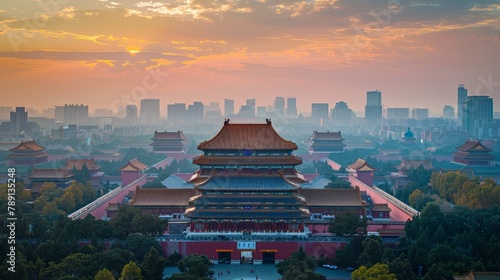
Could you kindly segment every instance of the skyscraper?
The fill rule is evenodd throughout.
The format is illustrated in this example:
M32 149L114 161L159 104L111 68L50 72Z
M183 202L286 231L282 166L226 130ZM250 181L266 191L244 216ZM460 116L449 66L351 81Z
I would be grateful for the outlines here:
M443 118L452 119L454 118L454 109L453 107L449 105L445 105L443 108Z
M311 114L311 118L314 124L324 126L329 122L329 104L327 103L312 103Z
M247 99L246 102L246 106L248 106L250 111L251 111L251 115L252 113L254 117L255 115L256 106L256 102L255 98L253 99Z
M427 108L413 108L412 111L412 119L419 120L421 120L429 118L429 109Z
M125 118L130 120L135 119L137 119L138 115L138 110L136 105L127 105L126 107Z
M410 116L410 109L408 108L386 108L385 113L386 111L386 119L408 119Z
M365 108L365 122L370 125L380 125L382 117L382 111L381 92L377 90L373 91L368 91L367 94L367 102Z
M493 99L488 96L469 96L465 98L462 104L462 125L464 129L468 131L470 135L474 135L474 129L477 121L489 121L493 119Z
M25 110L25 107L16 107L16 108L15 112L11 112L10 115L10 131L17 134L28 129L28 114Z
M192 105L188 105L188 109L187 113L188 121L193 122L199 122L203 120L204 118L204 106L202 102L193 102L193 104Z
M292 97L288 97L290 98L287 98L287 104L286 108L287 112L287 117L293 119L294 119L297 117L297 113L296 98Z
M284 117L285 115L285 98L283 97L276 97L274 103L274 110L276 115L279 116Z
M185 122L186 120L186 115L187 113L186 108L186 104L184 103L176 103L174 104L168 104L167 107L167 121L173 123L178 123Z
M352 111L348 106L346 102L342 101L340 101L335 104L335 106L332 110L332 121L334 126L350 126L352 119L354 113Z
M224 101L224 115L227 117L233 115L234 115L234 100L226 99Z
M66 125L73 124L79 125L82 121L83 120L88 119L89 116L88 105L77 105L71 104L69 105L65 105L64 108L64 122ZM56 109L57 111L57 106Z
M462 104L463 102L467 97L467 90L464 86L464 84L459 84L458 89L458 98L457 102L458 114L458 118L459 122L462 120L463 116L462 117L463 108Z
M141 99L140 112L140 118L143 123L156 123L159 121L160 117L160 100L158 99Z

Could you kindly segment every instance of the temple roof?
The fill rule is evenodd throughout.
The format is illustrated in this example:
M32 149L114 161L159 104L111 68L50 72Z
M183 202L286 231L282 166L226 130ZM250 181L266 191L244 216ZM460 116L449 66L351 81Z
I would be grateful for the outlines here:
M462 151L468 151L466 152L473 151L478 151L491 152L492 150L486 147L482 144L481 144L479 140L467 140L464 144L458 147L456 147L457 150Z
M302 189L300 193L305 197L307 207L314 206L349 207L362 207L366 206L366 202L361 199L359 188L353 188L349 189Z
M341 133L340 131L336 132L329 132L331 131L324 132L314 131L312 135L309 138L309 140L333 140L342 141L346 139L342 138Z
M99 170L100 168L100 166L98 166L94 158L87 158L85 159L67 159L65 167L71 170L74 168L76 168L76 170L82 170L82 168L84 164L87 166L88 170Z
M195 194L195 189L178 189L156 188L136 188L135 194L133 198L128 205L135 206L189 206L189 198Z
M36 143L37 142L33 140L31 141L25 141L27 142L22 141L20 144L13 148L9 149L9 151L18 152L29 152L42 151L46 148Z
M212 176L204 182L200 183L199 188L207 190L293 190L297 189L297 183L291 184L285 180L282 176L230 176L218 175L216 176Z
M265 124L230 124L228 119L218 134L211 139L203 142L198 145L199 150L221 149L228 150L297 150L298 148L296 144L281 137L275 130L271 124L270 120Z
M392 211L389 207L387 203L382 203L384 204L374 204L371 210L371 211L375 211L382 212Z
M59 179L70 178L74 175L66 168L34 168L30 176L29 175L30 179Z
M151 140L187 140L187 139L183 133L182 131L169 132L165 131L155 131L154 136Z
M186 213L190 218L205 219L215 218L218 219L222 218L227 219L295 219L308 218L310 215L306 209L275 209L271 210L267 209L261 209L257 210L251 209L245 210L235 211L235 209L203 209L191 208L186 211Z
M302 159L298 157L294 156L230 156L208 156L202 155L193 159L193 164L202 165L261 165L298 165L302 163Z
M244 205L269 204L276 205L279 203L282 205L290 205L305 204L302 200L295 196L287 195L215 195L211 194L197 197L193 204L196 205L224 205L228 204L233 205Z
M374 171L375 169L367 163L364 159L358 158L358 160L350 165L349 164L348 168L358 171Z
M410 130L410 127L408 127L407 131L404 133L404 137L407 138L412 138L414 137L414 133Z
M120 206L120 203L113 203L111 201L105 209L107 211L118 211Z
M137 158L133 158L135 159L128 160L130 161L125 165L118 170L122 171L141 171L147 168L148 166L139 161Z
M429 170L433 169L433 167L432 163L430 159L411 159L403 158L401 163L395 167L399 170L401 170L406 171L411 169L412 168L417 169L421 165L424 169Z

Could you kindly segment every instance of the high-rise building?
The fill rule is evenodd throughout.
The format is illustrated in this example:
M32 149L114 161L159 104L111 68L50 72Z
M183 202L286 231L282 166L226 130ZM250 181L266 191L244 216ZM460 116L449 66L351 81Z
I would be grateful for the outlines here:
M160 100L158 99L141 99L140 108L140 118L143 123L158 123L160 119Z
M55 109L54 114L56 124L57 123L62 123L64 122L65 110L65 106L56 106L54 107Z
M188 105L188 109L187 114L188 121L193 122L199 122L204 119L204 106L202 102L193 102L193 104L192 105Z
M266 117L267 113L266 108L267 110L266 106L257 106L257 111L256 116L262 118Z
M452 119L453 119L455 115L454 109L455 108L449 105L445 105L443 108L443 118Z
M25 111L25 107L16 107L15 111L10 113L10 131L17 134L21 132L21 131L25 131L28 130L28 112Z
M348 107L347 103L343 101L341 101L336 103L334 108L332 110L332 115L331 113L332 121L334 126L350 126L352 120L353 114L352 110Z
M12 111L12 107L4 106L0 106L0 121L5 120L3 121L9 120L10 116L10 112Z
M311 114L311 118L313 123L319 125L324 126L328 124L329 120L329 104L327 103L312 103Z
M467 90L464 86L464 84L459 84L458 89L458 99L457 104L458 116L458 120L461 121L463 117L462 115L463 109L463 102L467 97Z
M246 106L248 106L250 111L251 111L254 116L255 114L256 106L256 102L255 98L253 99L247 99L246 102Z
M385 113L386 111L386 119L408 119L410 116L410 109L408 108L386 108Z
M462 125L464 129L468 131L470 135L474 134L475 125L481 121L489 121L493 119L493 99L487 96L467 96L462 104Z
M233 115L234 115L234 100L229 99L225 99L224 102L224 115L227 117Z
M297 116L297 109L296 98L292 97L288 97L290 98L287 98L287 104L286 108L287 112L287 117L293 119L295 119Z
M73 124L80 125L84 120L88 119L89 116L88 105L77 105L72 104L68 105L64 105L64 122L66 125ZM57 106L56 108L56 115L57 113Z
M285 98L283 97L276 97L274 103L274 110L276 115L279 116L284 117L285 115Z
M126 107L125 118L130 120L135 119L137 119L138 115L138 110L136 105L127 105Z
M373 91L368 91L367 94L367 102L365 108L365 122L370 125L379 125L381 124L382 116L382 111L381 92L377 90Z
M412 111L412 119L419 120L421 120L429 118L429 109L427 108L413 108Z
M168 104L167 107L167 120L168 122L177 123L181 123L186 121L186 116L187 112L185 103L176 103L174 104Z

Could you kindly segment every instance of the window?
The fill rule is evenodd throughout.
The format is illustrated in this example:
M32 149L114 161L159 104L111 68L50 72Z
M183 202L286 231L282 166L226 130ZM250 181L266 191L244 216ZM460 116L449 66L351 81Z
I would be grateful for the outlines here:
M202 223L195 223L195 225L194 229L197 231L204 230L204 224Z

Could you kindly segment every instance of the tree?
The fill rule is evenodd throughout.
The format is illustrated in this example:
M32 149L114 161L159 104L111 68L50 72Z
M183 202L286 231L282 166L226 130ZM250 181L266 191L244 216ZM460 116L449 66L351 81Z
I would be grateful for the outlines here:
M411 280L415 280L416 278L415 274L413 272L410 264L408 260L409 259L404 259L404 261L403 261L398 257L388 264L389 267L389 271L395 274L397 278L398 279Z
M352 279L355 280L397 280L396 276L395 274L390 272L389 269L388 265L384 264L377 263L370 268L365 267L367 266L362 266L356 270L352 272Z
M123 267L119 280L142 280L144 279L142 275L141 274L141 270L137 265L135 262L130 261L130 262Z
M377 263L381 262L382 256L384 252L384 246L380 237L376 236L372 236L365 239L362 243L363 251L360 257L359 256L358 264L368 266Z
M94 278L94 280L115 280L114 275L107 269L105 268L99 271L98 271Z
M316 268L316 262L312 258L308 257L301 246L297 252L292 253L290 257L279 263L276 266L279 274L283 275L283 280L307 279L318 280L322 280L326 278L322 275L314 272Z
M145 279L156 279L161 280L163 275L163 271L165 266L166 261L164 257L158 255L158 251L153 247L151 247L148 253L144 257L143 261L141 265L142 272Z
M176 251L173 252L168 258L166 262L166 266L177 266L179 261L182 259L182 255L181 255Z
M432 266L426 274L425 273L424 279L427 280L432 280L436 279L445 280L452 280L454 279L451 273L448 272L440 268L437 264L433 264Z
M331 221L329 227L329 231L333 233L338 236L366 235L367 222L366 218L361 218L357 211L352 210L337 214L335 218Z
M148 252L149 252L151 248L155 248L157 253L162 252L161 247L154 237L145 235L134 234L130 234L127 238L125 248L134 254L138 260L143 259Z

